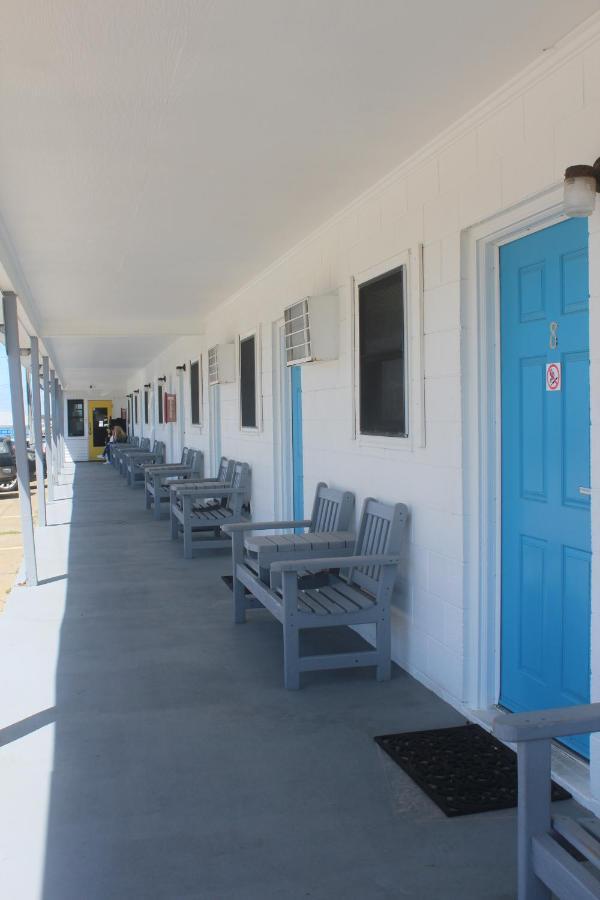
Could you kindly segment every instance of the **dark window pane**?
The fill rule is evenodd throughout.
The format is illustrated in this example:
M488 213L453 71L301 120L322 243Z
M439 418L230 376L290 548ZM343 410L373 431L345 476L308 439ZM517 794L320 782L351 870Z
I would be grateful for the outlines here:
M256 427L257 422L256 411L256 370L255 347L255 337L251 336L240 342L240 383L241 405L241 421L242 427Z
M406 436L404 300L404 273L403 267L361 286L359 290L359 346L360 368L360 432L364 434L396 436Z
M138 424L138 398L137 394L135 395L134 396L134 416L135 424Z
M158 384L158 420L161 425L164 421L164 409L163 392L163 388L162 384Z
M200 394L199 363L195 362L190 364L190 388L191 410L191 416L192 424L200 424Z
M149 391L145 389L144 394L144 420L145 424L149 424Z
M69 399L67 402L68 436L76 437L80 437L84 436L84 400L73 400Z

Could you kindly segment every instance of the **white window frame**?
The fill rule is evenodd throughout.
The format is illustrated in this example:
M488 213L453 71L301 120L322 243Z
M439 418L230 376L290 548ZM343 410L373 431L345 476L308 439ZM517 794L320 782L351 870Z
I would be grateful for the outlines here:
M187 379L186 391L189 395L190 428L202 433L204 425L204 382L202 362L202 353L195 359L188 361L189 371ZM198 364L199 380L198 388L199 406L199 422L195 424L192 420L193 413L192 408L191 373L191 368L193 364Z
M400 451L409 451L425 446L424 389L425 388L424 361L422 245L416 246L357 273L353 277L351 286L352 300L351 333L353 369L353 418L352 437L360 447ZM359 334L359 290L362 285L392 272L403 266L404 278L404 304L405 408L406 436L368 435L360 433L360 357Z
M262 431L263 416L262 403L262 377L261 354L261 330L259 325L258 327L238 335L237 340L236 364L237 368L238 406L238 418L240 431L251 434L256 434ZM256 426L242 426L241 379L241 343L251 337L255 338L255 390Z

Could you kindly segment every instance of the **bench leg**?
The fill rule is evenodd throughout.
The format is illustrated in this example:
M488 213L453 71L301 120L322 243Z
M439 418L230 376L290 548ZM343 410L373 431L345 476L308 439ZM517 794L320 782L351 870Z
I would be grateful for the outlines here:
M171 540L177 540L179 528L178 527L178 521L173 511L173 505L175 501L172 499L170 499L170 532ZM155 513L156 516L156 510Z
M284 607L283 628L284 656L284 685L287 690L298 690L300 686L299 653L299 630L296 623L297 600L297 576L295 572L282 572L282 578Z
M244 537L242 533L234 532L232 536L232 562L233 584L234 620L235 624L243 624L246 620L245 589L244 585L237 577L237 565L243 563L244 543Z
M390 611L389 606L382 613L380 621L376 624L376 635L378 659L379 660L376 668L376 677L377 681L386 681L391 679L391 632Z
M191 498L184 496L183 501L183 528L184 550L184 558L188 559L192 559L192 534L191 511Z
M152 505L151 499L151 495L148 488L148 484L146 482L145 487L145 506L146 510L150 510Z
M532 839L535 835L549 833L551 826L550 791L551 787L551 740L539 740L520 743L518 752L518 900L551 900L552 895L550 891L536 875L533 866Z
M155 521L161 519L161 508L160 503L162 484L162 479L159 477L155 477L153 485L153 500L154 506L153 513Z

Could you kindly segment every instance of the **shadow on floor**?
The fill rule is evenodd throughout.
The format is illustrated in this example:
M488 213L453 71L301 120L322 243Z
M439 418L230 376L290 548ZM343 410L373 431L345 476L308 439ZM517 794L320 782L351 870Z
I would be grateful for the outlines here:
M185 900L242 900L410 898L414 900L506 900L514 896L514 813L506 812L448 820L373 743L374 734L448 726L464 721L455 711L397 668L390 683L378 684L371 669L305 674L300 692L285 692L283 685L281 627L265 612L250 613L246 626L232 625L231 594L219 577L230 569L226 552L184 561L180 545L169 540L166 521L157 522L145 511L141 493L127 489L112 467L76 466L74 475L66 602L57 672L56 708L31 719L56 715L55 747L48 820L43 900ZM334 637L341 647L360 639L348 633ZM311 640L329 641L333 636L324 632Z

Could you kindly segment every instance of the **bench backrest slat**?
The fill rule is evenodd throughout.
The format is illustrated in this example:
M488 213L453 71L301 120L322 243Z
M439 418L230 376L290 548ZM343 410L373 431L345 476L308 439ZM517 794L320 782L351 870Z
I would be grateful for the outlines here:
M355 556L378 555L394 555L400 553L403 529L409 512L404 503L384 504L368 497L364 502L354 552ZM376 595L381 574L381 566L366 565L352 568L348 574L349 581L371 594Z
M150 450L150 439L148 438L142 438L139 444L140 449L145 450Z
M189 459L188 463L191 469L192 475L202 478L204 473L204 455L202 451L197 449L192 449L189 455Z
M225 506L231 511L234 516L240 516L243 504L246 502L246 494L248 493L250 485L250 466L246 463L234 462L233 469L233 474L231 480L231 487L243 489L243 493L236 493L227 496Z
M330 488L322 482L317 485L311 518L310 532L323 532L348 531L354 507L354 495L350 492Z

